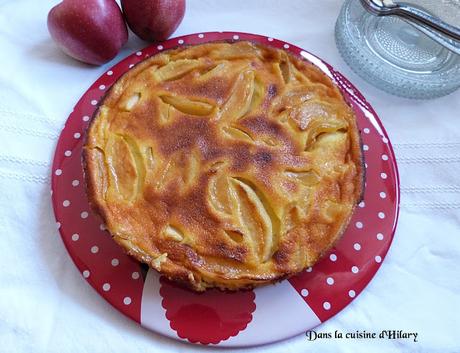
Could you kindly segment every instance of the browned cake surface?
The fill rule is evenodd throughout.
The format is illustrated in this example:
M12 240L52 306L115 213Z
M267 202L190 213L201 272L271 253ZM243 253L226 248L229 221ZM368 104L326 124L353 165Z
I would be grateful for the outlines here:
M331 80L312 65L283 51L247 42L211 43L168 51L148 59L127 72L113 87L101 103L90 127L84 149L84 160L89 199L94 208L103 218L113 238L133 256L171 278L188 284L197 291L212 287L235 289L273 282L294 274L315 263L341 235L362 193L363 175L359 135L354 115Z

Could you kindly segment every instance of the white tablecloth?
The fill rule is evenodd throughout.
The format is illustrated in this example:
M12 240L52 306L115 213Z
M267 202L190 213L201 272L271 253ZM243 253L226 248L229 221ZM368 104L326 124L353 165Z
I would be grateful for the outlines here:
M58 0L0 0L0 331L0 352L93 352L188 352L209 351L202 347L180 343L145 330L112 308L83 279L70 259L56 230L49 192L50 165L58 135L73 106L84 91L103 71L128 54L147 44L132 36L122 51L112 62L101 67L88 67L67 57L59 51L49 37L46 26L47 12ZM217 30L231 30L258 33L286 40L317 54L341 71L362 91L379 114L394 144L400 170L402 195L400 221L393 245L380 270L366 289L351 305L319 328L320 332L396 329L419 333L418 343L408 340L319 340L309 343L303 335L271 345L246 351L263 352L459 352L460 302L460 277L458 273L460 252L460 90L444 98L428 101L417 101L398 98L379 91L355 75L340 58L334 42L333 30L342 0L309 1L245 0L234 1L188 0L186 16L176 35Z

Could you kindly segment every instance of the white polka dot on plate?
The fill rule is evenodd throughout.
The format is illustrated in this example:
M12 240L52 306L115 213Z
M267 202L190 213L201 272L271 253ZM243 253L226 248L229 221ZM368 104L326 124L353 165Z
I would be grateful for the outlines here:
M366 162L365 164L365 168L367 169L368 168L368 164Z
M301 290L301 294L303 297L307 297L309 295L309 291L305 288Z
M333 285L334 283L334 279L331 277L329 277L326 279L326 283L329 285Z
M82 120L86 122L90 120L90 117L85 115L85 116L82 117Z
M181 40L178 40L178 44L180 44L180 45L184 44L184 40L183 39L179 39Z
M79 185L79 180L76 180L76 179L72 181L72 186L76 187L77 186Z
M95 245L96 246L92 246L90 250L91 252L91 253L95 254L98 253L99 249L99 247Z
M380 212L379 211L378 216L380 219L384 219L385 217L385 213L384 212Z
M95 106L96 104L97 106L98 101L96 100L92 100L91 103L91 105Z
M312 267L308 267L306 270L306 272L312 272Z
M387 174L382 172L380 175L382 179L387 179Z
M56 222L56 228L59 229L60 229L61 225L61 223L60 222Z
M239 36L238 35L234 35L233 38L234 40L238 40L239 38Z
M334 262L338 259L337 258L336 254L331 254L329 257L332 262Z
M290 47L289 44L287 44L287 43L282 46L286 49L288 49Z
M377 239L379 240L383 240L384 239L384 235L382 233L378 233L376 236Z
M65 156L68 157L72 155L72 152L70 150L66 150L64 153Z
M89 215L88 212L84 211L85 212L81 212L80 216L82 219L86 219Z
M62 175L62 170L60 169L56 169L55 171L55 175L58 176Z
M164 47L162 45L158 45L157 48L159 50L163 50Z
M115 258L111 260L111 264L114 268L115 267L119 265L119 260L116 258Z
M137 51L136 54L136 56L141 56L142 54L142 52L141 51Z
M323 308L326 310L330 310L331 306L331 305L330 303L326 301L326 302L323 303Z
M74 133L74 137L75 139L79 139L81 136L81 134L79 133Z
M384 192L380 192L379 194L380 198L384 199L385 197L386 199L386 193Z
M363 228L363 223L359 221L355 223L356 228L361 229Z
M388 155L384 154L381 156L382 160L387 161L389 159Z
M79 234L76 233L71 236L72 241L78 241L79 239Z
M111 287L109 283L104 283L102 287L103 290L105 291L109 291Z
M63 203L62 203L64 207L68 207L70 205L70 201L68 200L64 200Z
M382 259L378 254L376 257L375 255L375 262L377 263L381 263Z
M353 246L356 251L362 250L361 249L361 245L359 243L355 243Z
M111 70L110 69L107 73L108 77L109 76L113 75L113 71Z
M266 39L269 41L272 42L274 39L270 37Z
M369 150L369 146L365 144L364 146L363 144L363 149L364 151L368 151Z
M385 143L388 143L389 142L387 138L386 137L382 137L382 141Z
M140 275L139 272L136 271L132 273L131 278L137 280L135 279L139 279Z
M82 273L84 278L88 278L90 275L90 271L86 270L85 269Z
M365 134L369 134L370 133L370 129L368 128L364 128L363 131Z
M361 208L364 208L365 206L365 202L363 201L361 201L358 206Z
M99 88L101 90L105 90L106 86L104 85L100 85Z
M198 35L199 38L204 38L204 34L201 33L199 34Z
M355 274L359 272L359 268L356 266L352 266L351 270L353 274L354 273Z
M126 305L130 305L132 301L130 297L126 297L123 299L123 303Z
M105 225L101 223L99 227L101 231L105 231L106 230L106 226Z
M356 294L354 290L350 290L348 293L349 297L353 298L357 295Z
M135 65L134 64L130 64L129 67L130 69L134 67Z

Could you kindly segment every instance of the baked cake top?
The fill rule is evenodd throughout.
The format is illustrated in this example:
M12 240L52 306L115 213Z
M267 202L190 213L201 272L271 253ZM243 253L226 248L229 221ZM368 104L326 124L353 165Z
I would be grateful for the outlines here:
M271 282L290 276L315 263L342 234L362 193L363 173L359 134L353 113L332 81L313 65L281 50L245 41L232 43L216 42L165 51L141 62L118 80L101 102L90 126L84 151L84 160L89 199L95 210L101 215L114 239L131 254L172 279L187 283L196 290L212 287L235 289Z

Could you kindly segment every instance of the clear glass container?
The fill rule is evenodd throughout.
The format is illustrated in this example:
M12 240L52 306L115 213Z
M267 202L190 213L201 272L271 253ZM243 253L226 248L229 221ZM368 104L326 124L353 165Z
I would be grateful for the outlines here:
M357 74L370 83L383 90L396 95L410 98L425 99L434 98L448 94L460 87L460 55L454 53L434 41L405 21L397 17L392 16L380 17L371 14L364 9L359 0L345 0L336 24L335 33L337 46L345 61Z

